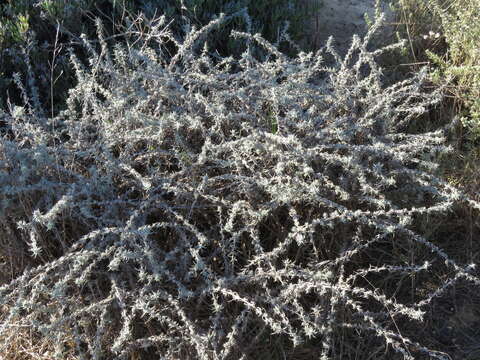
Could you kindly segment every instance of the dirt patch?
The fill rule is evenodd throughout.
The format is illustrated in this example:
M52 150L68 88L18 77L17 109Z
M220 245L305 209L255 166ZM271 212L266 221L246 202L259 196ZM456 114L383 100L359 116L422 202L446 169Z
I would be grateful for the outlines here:
M323 5L318 13L313 16L311 26L312 36L310 40L316 48L320 47L325 44L329 37L333 36L335 40L335 46L338 50L340 54L345 54L350 46L353 34L357 34L361 36L365 34L367 30L365 18L366 13L370 19L374 19L376 0L311 0L316 2L320 1ZM392 16L386 1L381 1L381 10L387 15L387 22ZM387 36L390 32L386 26L383 36Z

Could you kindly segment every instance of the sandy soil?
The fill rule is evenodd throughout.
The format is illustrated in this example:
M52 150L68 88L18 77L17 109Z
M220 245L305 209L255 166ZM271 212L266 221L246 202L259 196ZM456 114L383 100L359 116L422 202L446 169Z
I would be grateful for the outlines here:
M318 47L324 45L331 34L334 38L336 47L341 54L345 54L350 45L353 34L363 35L366 31L365 13L369 15L370 19L374 19L375 7L375 0L311 0L316 2L320 1L324 3L319 13L314 15L312 21L312 41L314 45ZM382 10L387 14L387 18L392 16L388 10L387 1L382 0L381 3Z

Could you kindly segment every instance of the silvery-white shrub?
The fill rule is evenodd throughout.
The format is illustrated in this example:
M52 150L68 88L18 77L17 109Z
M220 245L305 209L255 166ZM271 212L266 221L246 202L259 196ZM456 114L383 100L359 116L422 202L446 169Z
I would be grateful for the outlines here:
M424 89L425 72L389 87L382 86L382 71L375 58L401 45L371 50L368 44L381 22L372 27L364 39L354 36L349 53L342 59L336 54L331 40L317 52L289 58L259 36L239 32L231 34L270 53L266 61L259 61L248 51L239 59L215 57L204 44L210 30L226 18L222 16L201 30L194 29L181 44L172 37L162 18L146 34L127 33L125 47L107 41L100 33L98 43L84 41L91 62L83 65L71 52L79 83L69 94L68 109L56 118L46 118L29 99L30 88L24 89L26 106L1 115L10 128L0 142L1 226L2 256L16 250L25 260L25 269L0 288L2 315L0 330L1 345L4 349L20 328L27 327L56 344L55 356L60 359L70 349L81 359L125 359L138 350L163 359L248 359L270 339L280 339L290 347L289 358L296 358L295 351L307 345L315 358L340 358L340 343L354 337L373 339L391 356L393 350L408 360L422 354L438 359L445 357L404 335L409 324L421 322L430 303L460 280L479 285L472 265L459 264L416 229L417 220L444 214L462 202L478 209L479 205L434 175L437 164L426 157L449 151L444 144L445 129L421 134L408 134L407 126L441 99L440 90L429 92ZM389 287L370 287L376 276L390 276L409 289L404 278L427 275L433 266L445 266L447 276L428 293L411 294L411 300L398 301ZM413 247L425 249L424 256L407 261L400 254Z

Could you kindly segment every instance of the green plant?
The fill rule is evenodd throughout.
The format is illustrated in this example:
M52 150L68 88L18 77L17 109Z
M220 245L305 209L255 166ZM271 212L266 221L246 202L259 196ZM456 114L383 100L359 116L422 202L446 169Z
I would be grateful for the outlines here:
M455 0L442 5L435 3L433 8L442 23L442 33L448 48L447 53L441 59L432 52L428 52L430 59L438 66L437 71L440 78L453 77L456 81L455 87L450 92L464 105L465 111L462 119L463 123L470 132L471 140L480 139L480 23L480 3L475 0Z
M457 102L463 125L467 130L471 141L480 140L480 46L480 3L476 0L400 0L396 3L396 10L399 15L404 31L408 36L411 57L414 63L429 61L433 65L431 80L436 84L442 84L448 79L454 79L449 89L449 93Z
M4 43L5 42L11 39L11 41L15 42L19 42L26 41L26 35L29 28L29 22L28 16L19 14L12 19L2 19L0 26L0 42Z
M131 1L102 0L98 1L88 0L20 0L0 4L0 73L2 77L0 84L0 108L7 109L7 100L14 104L21 104L23 95L18 91L14 81L14 75L18 73L23 81L34 82L38 90L38 98L41 103L52 109L57 113L65 107L65 101L68 95L68 91L74 84L73 70L68 60L68 48L74 48L78 56L84 58L85 54L79 47L81 33L91 38L96 33L95 21L97 17L109 25L107 31L110 35L119 34L126 13L134 14L140 10L132 6ZM27 56L31 61L26 61Z

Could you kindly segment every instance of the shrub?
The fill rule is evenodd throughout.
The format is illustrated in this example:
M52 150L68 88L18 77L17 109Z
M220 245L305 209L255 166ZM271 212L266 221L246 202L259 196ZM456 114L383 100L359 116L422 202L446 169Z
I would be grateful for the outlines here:
M418 326L430 304L460 280L480 284L472 265L459 263L418 230L418 224L448 213L460 202L478 210L480 205L432 174L436 165L427 156L448 151L443 144L445 129L417 135L405 131L411 121L440 101L440 90L428 92L422 87L426 72L384 88L376 57L400 44L369 51L369 42L380 23L376 23L363 40L355 36L346 58L340 58L330 43L315 53L301 53L291 59L260 36L234 31L234 37L246 40L247 50L240 59L214 57L203 47L209 31L232 18L222 16L178 42L166 27L164 16L146 34L127 36L126 45L109 46L102 36L99 52L85 40L90 57L87 65L71 54L79 82L69 93L68 108L55 118L45 117L30 103L2 115L11 130L0 141L1 222L2 256L7 259L14 250L31 263L26 269L17 264L17 276L0 288L1 321L0 326L1 352L24 327L55 344L56 359L74 351L79 358L118 358L159 356L166 359L256 359L261 352L285 351L289 358L347 358L354 355L356 345L366 341L391 359L395 351L408 359L424 354L441 360L447 357L415 341ZM253 56L256 46L269 54L264 62ZM165 53L171 41L179 48L173 57ZM410 288L412 275L421 291ZM331 67L324 66L327 57L336 61ZM396 293L408 294L397 301ZM443 276L428 276L434 270ZM412 246L420 249L412 256Z
M6 109L8 97L15 104L21 104L21 97L13 80L13 75L18 72L25 80L31 72L39 90L39 101L54 114L65 108L66 95L73 84L75 76L68 61L67 48L79 43L82 33L91 38L96 35L95 18L99 18L106 24L107 36L118 36L127 29L131 29L128 18L135 17L142 11L148 19L160 14L166 14L175 37L179 39L183 37L189 26L203 26L220 13L231 14L247 8L253 21L247 25L240 17L236 17L211 33L209 43L213 50L220 51L224 56L241 54L244 48L227 35L232 29L243 30L248 28L252 31L262 33L265 38L273 42L277 40L281 31L289 24L289 32L294 40L298 40L304 35L303 24L310 11L314 11L318 6L308 5L310 1L294 2L286 0L266 1L255 1L245 0L234 2L222 1L188 0L163 1L105 0L98 1L88 0L21 0L0 5L0 50L2 57L0 64L0 107ZM77 56L84 59L81 49L76 48ZM284 43L282 50L294 51ZM147 20L141 25L148 26ZM30 59L30 63L26 63L26 57Z
M288 23L288 32L294 42L299 43L307 37L304 29L307 21L321 6L321 2L308 0L295 1L287 0L271 0L267 1L249 0L232 1L224 0L177 0L171 1L163 0L155 4L149 3L143 6L145 13L153 15L158 6L167 17L177 20L172 24L174 33L183 34L183 29L192 26L200 27L206 25L222 12L229 16L246 8L251 22L246 24L244 17L232 17L229 21L222 23L220 27L209 34L208 44L210 48L219 52L222 56L239 55L245 50L243 43L229 36L232 30L260 33L264 38L273 43L277 41L285 27ZM280 51L286 52L293 52L297 49L291 47L289 43L279 44Z
M72 46L72 42L78 41L81 34L91 37L95 36L95 23L92 19L98 17L110 25L109 30L114 27L112 22L122 25L121 21L116 21L114 17L118 17L127 10L135 11L131 7L127 9L125 1L117 1L104 0L100 1L84 0L65 1L61 0L22 0L8 2L0 5L0 50L1 54L0 67L0 108L7 109L7 100L15 104L21 104L22 97L15 84L14 75L18 73L21 78L27 81L34 82L38 90L37 96L41 104L51 113L58 114L59 110L63 109L68 92L71 87L75 75L69 63L69 58L66 48Z
M410 39L410 46L415 61L429 61L436 66L431 79L439 85L447 78L454 78L455 82L449 88L449 92L455 99L462 109L461 113L463 125L468 129L471 140L478 140L480 133L480 57L478 42L480 41L480 3L475 0L426 0L418 1L402 0L397 2L398 10Z
M473 140L480 139L480 49L478 45L480 41L480 2L473 0L451 1L448 6L435 3L433 9L441 20L442 25L441 29L448 47L448 51L444 59L430 51L429 56L438 67L436 76L443 80L446 76L453 76L457 81L452 93L461 101L466 110L462 119L464 124L471 133Z

